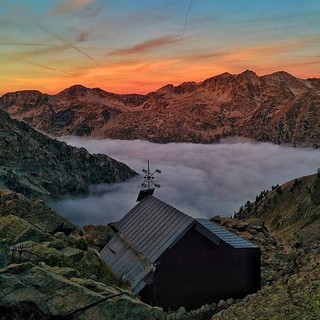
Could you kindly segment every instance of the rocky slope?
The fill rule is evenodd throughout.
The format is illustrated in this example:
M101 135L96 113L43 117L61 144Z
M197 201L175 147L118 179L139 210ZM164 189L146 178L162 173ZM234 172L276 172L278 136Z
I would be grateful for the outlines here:
M256 201L252 203L247 202L235 215L236 218L251 222L264 223L270 232L280 238L293 244L301 242L299 245L311 246L314 242L320 244L320 172L318 168L319 173L295 179L286 183L281 186L274 186L271 191L263 191L256 197Z
M0 186L5 186L22 193L28 195L60 196L70 194L75 195L88 192L88 187L92 184L121 182L135 175L135 172L122 163L116 161L107 156L99 154L91 155L83 148L79 149L71 147L66 144L50 138L36 131L25 123L11 119L7 113L0 111Z
M30 200L24 196L11 191L1 189L0 195L0 320L9 320L90 319L100 320L110 319L166 319L166 315L161 309L151 307L134 298L131 292L116 285L117 283L105 265L101 263L98 252L90 246L82 231L51 210L47 208L41 200L37 199Z
M226 319L312 319L320 319L320 313L320 218L320 173L313 175L293 180L281 186L274 186L271 191L264 191L260 193L254 203L247 202L236 215L237 219L215 219L220 223L234 232L254 242L259 243L262 253L262 273L263 285L261 290L257 294L251 295L214 315L211 320Z
M299 79L285 72L278 72L260 77L250 70L237 75L226 73L207 79L201 83L189 82L183 83L179 86L167 85L154 92L144 95L119 95L107 92L97 88L91 89L78 85L69 88L55 95L42 94L38 91L23 91L4 94L0 100L0 108L10 113L13 117L26 122L38 129L54 135L89 135L97 137L107 137L121 139L141 139L159 142L200 142L209 143L216 142L225 137L242 136L261 141L269 141L275 143L286 143L318 147L320 138L320 79Z

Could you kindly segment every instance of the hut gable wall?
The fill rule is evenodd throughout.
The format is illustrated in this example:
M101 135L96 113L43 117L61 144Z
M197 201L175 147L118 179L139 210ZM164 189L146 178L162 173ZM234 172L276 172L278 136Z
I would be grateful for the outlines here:
M145 301L155 305L159 305L167 309L176 309L183 306L189 309L197 308L206 303L218 302L220 299L235 298L241 298L250 293L256 292L260 287L260 266L260 257L259 252L256 248L246 249L237 249L224 242L217 245L197 231L195 226L187 232L183 238L178 241L174 247L165 251L163 255L158 259L155 277L155 283L147 286L142 290L140 294Z
M147 259L129 242L120 233L114 234L114 236L102 250L100 254L101 259L111 268L115 276L121 281L130 283L132 288L135 293L138 293L145 284L143 280L146 276L154 271L154 267L152 263Z

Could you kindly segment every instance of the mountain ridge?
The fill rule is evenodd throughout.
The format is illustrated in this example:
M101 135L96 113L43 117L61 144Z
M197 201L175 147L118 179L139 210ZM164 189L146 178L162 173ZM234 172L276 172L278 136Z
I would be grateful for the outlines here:
M316 174L297 178L283 184L274 186L269 190L263 190L256 198L254 202L246 202L235 215L235 218L226 218L214 217L213 219L231 231L249 240L259 244L261 251L262 288L257 293L247 297L240 302L212 316L212 320L229 319L298 319L302 318L309 319L318 319L320 315L320 306L319 302L320 290L319 274L320 270L320 210L320 170L318 169Z
M116 161L105 155L99 154L91 155L83 148L77 148L69 146L65 143L48 137L38 132L27 124L13 119L5 112L0 110L0 186L6 187L29 196L33 195L54 197L63 196L70 194L77 195L88 193L91 184L120 182L133 177L136 173L124 164Z
M116 94L97 88L90 89L78 84L65 89L54 95L43 94L38 91L20 91L3 95L0 99L0 108L8 112L13 117L28 123L37 129L55 136L68 135L87 136L128 140L137 139L163 143L170 142L218 143L221 138L241 136L259 141L264 141L279 144L285 143L301 146L320 146L320 78L299 79L284 71L261 76L250 70L237 74L223 73L200 82L184 82L177 86L169 84L145 95L137 94Z

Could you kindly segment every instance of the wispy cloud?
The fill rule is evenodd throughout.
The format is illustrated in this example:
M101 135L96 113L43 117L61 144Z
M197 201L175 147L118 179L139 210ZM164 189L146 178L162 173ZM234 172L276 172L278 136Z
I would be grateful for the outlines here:
M51 13L55 13L62 14L72 12L79 9L84 7L87 6L93 2L95 1L93 0L69 0L64 2L63 4L59 5L52 10Z
M164 36L155 38L147 40L143 42L127 48L113 50L110 54L111 55L117 55L121 56L130 55L132 54L144 52L162 47L176 43L182 40L180 38L178 35L166 35Z
M183 59L188 60L198 60L209 59L223 58L231 54L234 51L228 50L224 51L212 51L202 52L198 53L188 54L183 57Z
M255 44L243 46L238 46L225 50L217 50L211 51L207 49L206 51L192 54L186 54L182 57L187 60L195 60L210 59L214 59L219 58L228 60L229 59L234 59L255 61L264 56L275 56L286 53L290 52L291 53L309 45L311 45L315 42L320 40L320 36L316 35L301 39L291 40L287 40L280 42L259 42Z

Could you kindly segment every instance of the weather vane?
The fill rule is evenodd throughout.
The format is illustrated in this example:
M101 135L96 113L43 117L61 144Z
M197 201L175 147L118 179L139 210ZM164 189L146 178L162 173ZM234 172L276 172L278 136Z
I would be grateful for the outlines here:
M150 163L148 158L148 167L146 171L146 169L142 169L142 171L145 175L144 177L144 181L141 185L145 187L149 190L151 189L151 185L156 187L158 188L162 187L158 184L157 184L154 182L155 178L155 173L161 173L161 170L157 169L153 172L150 171Z
M141 190L138 196L137 200L138 202L142 200L144 198L150 195L153 195L155 188L153 187L160 188L160 185L154 182L156 173L161 173L161 170L157 169L155 171L151 172L150 167L150 163L148 158L148 168L146 169L142 169L142 171L145 175L144 176L144 182L140 185L148 189Z

